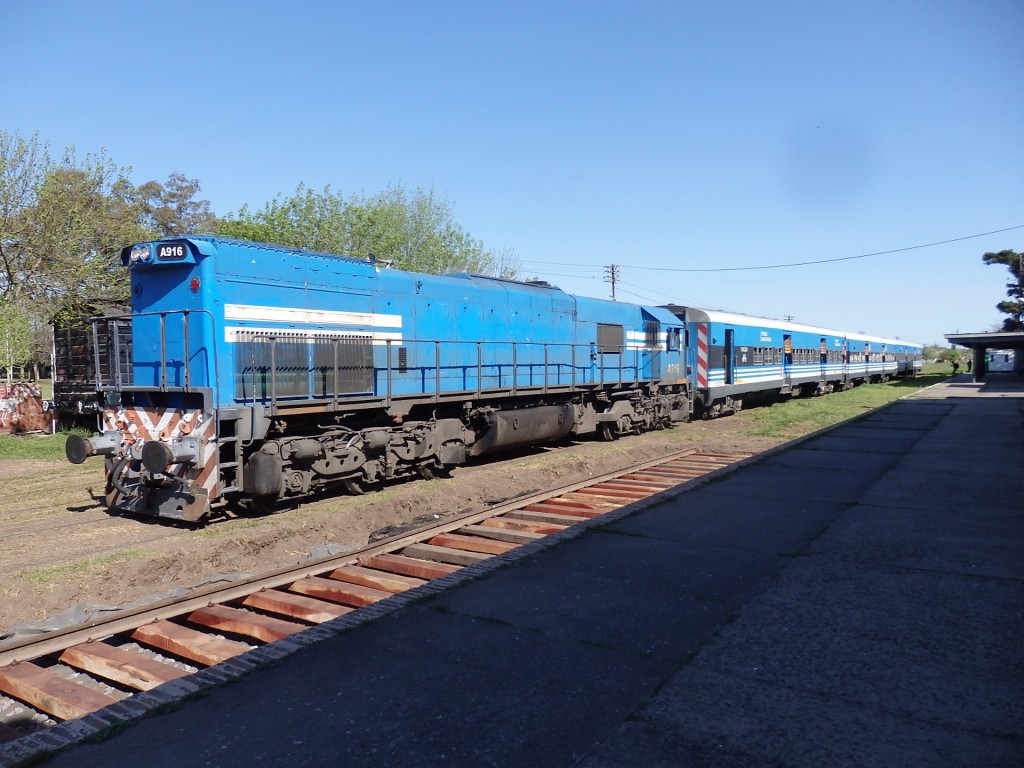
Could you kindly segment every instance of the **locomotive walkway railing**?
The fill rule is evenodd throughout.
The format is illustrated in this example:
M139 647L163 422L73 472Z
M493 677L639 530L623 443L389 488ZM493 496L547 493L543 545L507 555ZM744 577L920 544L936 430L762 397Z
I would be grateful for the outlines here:
M199 384L194 384L192 373L194 363L189 319L193 314L209 321L211 339L215 339L215 321L212 311L203 309L193 310L188 309L136 313L120 316L103 316L90 318L94 340L96 387L98 391L120 390L129 387L141 390L177 391L190 392L198 388L214 387L218 365L217 343L203 344L195 353L202 357L204 374ZM157 318L159 333L159 360L146 360L144 351L134 346L127 358L127 368L123 369L121 323L132 326L145 318ZM170 356L167 329L168 317L181 316L181 358ZM107 357L116 362L104 366L100 356L99 327L106 323L113 350ZM151 366L155 374L151 380L137 375L143 366ZM169 372L175 362L181 374L171 378ZM211 358L213 367L208 366Z
M342 399L365 397L383 400L387 407L396 399L429 397L436 403L444 397L471 395L478 398L494 393L507 393L514 396L524 392L545 394L551 391L571 391L586 385L635 384L652 379L651 371L656 371L660 349L619 346L614 352L597 350L597 345L544 342L502 342L423 339L383 340L375 345L365 336L366 349L384 347L384 354L373 354L362 364L343 366L338 361L353 353L346 349L353 337L284 331L280 333L254 332L245 336L249 354L238 354L236 361L236 400L242 403L269 402L273 412L283 400L296 404L305 399L319 401L330 400L334 409L340 407ZM313 347L329 345L331 364L313 364L325 357ZM307 364L297 364L295 347L300 341Z
M123 390L192 392L198 389L217 389L224 375L234 378L233 394L227 387L217 393L215 407L232 398L236 405L268 404L272 415L285 404L292 408L311 401L321 407L328 401L332 410L349 406L354 401L370 400L390 406L396 398L429 398L435 403L449 397L574 391L585 386L632 385L656 379L662 350L643 346L548 342L411 339L373 339L368 335L294 329L242 331L231 337L233 353L227 360L233 371L221 370L215 319L210 310L171 310L92 318L94 339L98 339L100 323L110 324L111 361L122 361L122 331L125 324L135 324L136 344L126 369L120 364L102 365L97 351L95 372L97 391ZM140 323L159 346L138 344Z

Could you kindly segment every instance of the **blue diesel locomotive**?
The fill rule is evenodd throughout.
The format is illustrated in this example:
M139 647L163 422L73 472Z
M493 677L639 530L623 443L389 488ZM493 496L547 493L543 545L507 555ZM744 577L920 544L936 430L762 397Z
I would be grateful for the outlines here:
M198 522L227 501L262 511L337 483L355 494L386 480L417 475L429 477L486 452L597 433L607 440L688 419L691 407L684 360L685 321L667 309L573 296L551 286L466 275L435 276L384 268L370 261L197 235L137 245L122 252L122 262L132 270L132 361L130 377L115 369L111 380L96 383L105 396L100 433L91 438L69 437L66 450L73 464L97 454L106 458L106 500L110 509Z

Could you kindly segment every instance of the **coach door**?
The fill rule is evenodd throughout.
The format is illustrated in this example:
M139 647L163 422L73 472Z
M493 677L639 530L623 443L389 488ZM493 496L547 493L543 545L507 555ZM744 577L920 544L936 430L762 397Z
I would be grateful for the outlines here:
M793 362L793 353L792 338L791 334L784 334L783 339L783 382L785 388L790 388L792 384L791 378L791 374Z
M849 377L849 349L848 340L845 336L843 337L841 354L842 362L842 378L844 387L848 385Z
M733 385L735 381L735 354L734 329L725 329L724 365L725 367L725 385Z
M828 343L826 337L820 337L820 344L819 356L820 364L820 380L823 385L827 379L828 347Z

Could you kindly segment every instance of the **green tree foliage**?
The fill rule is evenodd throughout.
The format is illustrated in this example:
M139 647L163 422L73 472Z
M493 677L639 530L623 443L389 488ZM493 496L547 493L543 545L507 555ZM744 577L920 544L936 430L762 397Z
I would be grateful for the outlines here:
M3 377L9 385L13 381L15 368L24 366L33 359L32 338L32 316L25 312L13 301L0 299L0 367L3 371Z
M494 251L468 233L454 220L452 203L421 187L410 193L400 184L368 197L335 193L328 186L318 193L300 184L292 197L276 197L257 212L244 207L236 215L219 222L218 232L222 235L317 251L375 258L379 262L388 262L399 268L432 273L468 272L511 278L519 273L517 261L512 251Z
M104 153L79 157L74 148L68 148L56 159L36 134L26 137L0 130L0 324L0 367L48 360L51 344L45 330L47 322L94 313L97 308L126 303L129 295L129 275L120 262L120 249L133 243L190 231L213 229L216 223L207 201L196 199L200 184L180 174L171 174L165 185L152 181L136 188L128 178L128 169L118 166Z
M1009 316L1004 318L1001 330L1005 332L1024 331L1024 269L1024 253L1019 253L1012 250L1003 250L999 252L988 252L983 255L983 262L988 265L995 264L1002 264L1008 267L1013 277L1012 281L1006 283L1008 300L999 302L996 306L998 310Z
M150 180L137 188L138 221L156 237L164 238L190 233L207 233L215 231L218 219L211 213L209 201L195 199L201 188L198 179L189 179L181 173L172 173L165 184Z
M50 317L75 311L87 296L119 301L128 298L128 281L118 257L121 246L143 239L146 231L135 217L133 185L128 181L125 169L116 166L105 154L78 159L73 148L66 149L60 161L51 159L48 146L41 144L36 136L26 139L0 130L0 299L27 313Z
M174 172L163 185L153 180L136 187L128 178L129 169L117 165L104 153L79 158L73 148L66 148L59 159L52 158L49 147L35 135L27 138L0 130L0 300L16 303L21 310L50 318L87 313L94 306L127 302L130 278L120 262L119 253L125 246L146 240L215 228L217 221L207 201L198 199L199 181Z

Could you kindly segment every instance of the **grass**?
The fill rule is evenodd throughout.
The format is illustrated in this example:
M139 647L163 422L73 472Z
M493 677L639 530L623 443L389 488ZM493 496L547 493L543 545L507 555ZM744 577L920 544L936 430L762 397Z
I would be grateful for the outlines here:
M90 437L93 433L87 430L76 430L60 431L51 435L30 434L26 435L0 435L0 459L32 459L67 462L64 445L69 434L75 433Z
M109 566L119 564L133 560L146 559L156 556L154 551L142 549L128 549L122 551L58 566L28 568L18 573L19 577L40 585L63 581L73 578L88 576Z
M949 372L929 372L924 373L912 379L905 379L879 384L866 384L848 391L834 393L823 397L792 399L742 412L739 416L747 423L744 433L754 436L783 437L797 437L854 417L948 378Z

